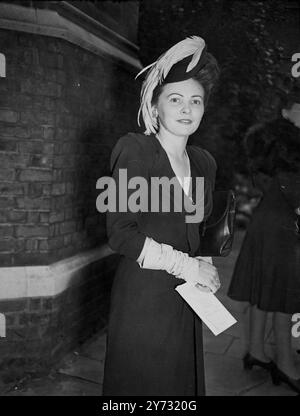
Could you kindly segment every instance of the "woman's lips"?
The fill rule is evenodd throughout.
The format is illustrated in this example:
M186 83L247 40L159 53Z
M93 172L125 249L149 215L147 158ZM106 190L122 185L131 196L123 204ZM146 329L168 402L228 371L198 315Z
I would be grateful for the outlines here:
M191 124L192 122L192 120L188 119L179 119L178 122L184 124Z

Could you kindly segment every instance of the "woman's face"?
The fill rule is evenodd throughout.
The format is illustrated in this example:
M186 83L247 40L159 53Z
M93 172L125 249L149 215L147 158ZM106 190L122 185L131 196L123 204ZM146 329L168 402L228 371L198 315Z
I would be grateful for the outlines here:
M204 112L204 89L199 83L193 79L188 79L188 80L166 84L163 88L158 100L157 104L153 107L157 109L159 121L159 132L161 133L165 130L176 136L188 136L195 132L199 126Z

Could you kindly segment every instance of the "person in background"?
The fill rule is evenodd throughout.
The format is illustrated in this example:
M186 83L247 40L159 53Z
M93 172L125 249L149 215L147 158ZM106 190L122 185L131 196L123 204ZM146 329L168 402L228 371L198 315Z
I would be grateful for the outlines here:
M212 209L212 193L215 181L216 163L208 152L196 146L187 146L189 136L196 131L202 119L212 89L217 80L219 71L215 58L209 53L202 37L192 36L176 44L145 69L147 75L142 87L140 112L146 128L145 133L130 133L118 140L112 152L111 159L112 176L118 185L120 169L126 169L127 180L137 177L143 177L149 182L152 177L176 178L185 201L193 208L198 203L196 196L201 190L196 188L195 178L204 176L204 218L194 223L186 222L186 212L184 206L180 212L164 212L161 208L156 212L147 211L133 212L107 212L108 243L113 250L121 254L121 259L114 279L112 291L103 388L103 395L136 396L145 395L194 396L205 395L202 335L201 321L175 290L176 286L188 281L201 286L202 290L215 292L220 286L217 269L209 262L194 255L201 243L199 233L199 223L208 217ZM176 194L171 189L169 195L163 195L176 205ZM129 190L128 199L133 194Z
M300 235L299 226L300 204L300 91L295 88L287 98L279 118L255 129L247 138L250 168L254 172L255 184L263 191L263 198L254 213L237 260L228 292L229 297L238 301L246 301L250 303L250 331L248 351L243 360L245 369L250 369L255 365L270 371L273 383L277 385L283 382L299 393L300 389L300 372L296 364L291 344L292 314L300 312ZM276 349L276 360L272 360L265 353L265 325L268 312L273 313L273 327Z

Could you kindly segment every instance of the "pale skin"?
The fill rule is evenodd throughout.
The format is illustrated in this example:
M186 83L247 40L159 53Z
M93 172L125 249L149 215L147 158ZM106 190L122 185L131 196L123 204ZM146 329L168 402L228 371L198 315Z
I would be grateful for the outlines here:
M167 153L172 164L172 167L176 175L183 179L189 176L189 167L188 158L186 154L186 147L189 136L196 131L200 124L204 113L204 90L200 83L193 79L173 83L169 83L164 86L156 104L152 106L153 117L158 117L159 123L159 128L157 136ZM199 284L205 285L198 288L204 291L216 291L220 286L219 276L216 268L210 263L203 261L199 261Z
M296 380L300 378L300 371L298 368L293 355L291 343L291 337L292 315L279 312L273 312L273 326L276 348L276 363L279 369L291 378ZM265 354L264 347L265 328L267 315L266 311L259 310L255 305L250 308L250 336L249 351L251 355L265 362L269 362L270 358ZM282 115L283 117L290 120L296 127L300 128L300 104L294 103L290 109L282 109ZM296 214L300 215L300 210L299 208L295 210Z

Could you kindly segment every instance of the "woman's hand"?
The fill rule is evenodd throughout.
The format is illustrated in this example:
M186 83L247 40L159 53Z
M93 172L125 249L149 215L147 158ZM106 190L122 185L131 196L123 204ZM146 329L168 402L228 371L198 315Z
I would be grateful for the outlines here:
M210 263L201 259L195 258L196 262L193 262L193 267L190 267L189 274L185 276L185 280L191 282L196 283L199 289L205 292L211 292L215 293L220 287L220 281L217 269Z

